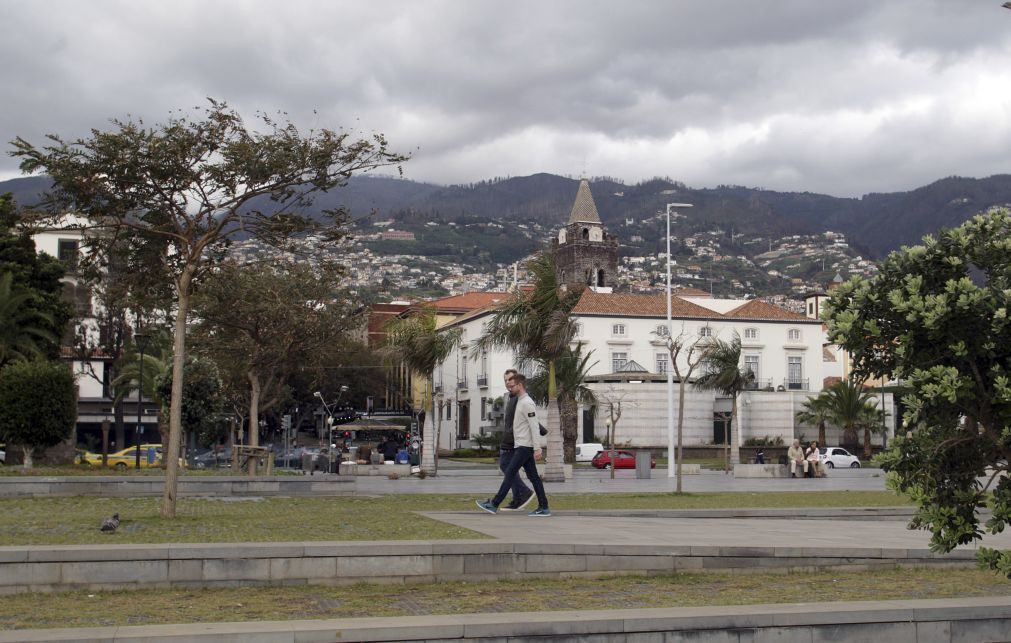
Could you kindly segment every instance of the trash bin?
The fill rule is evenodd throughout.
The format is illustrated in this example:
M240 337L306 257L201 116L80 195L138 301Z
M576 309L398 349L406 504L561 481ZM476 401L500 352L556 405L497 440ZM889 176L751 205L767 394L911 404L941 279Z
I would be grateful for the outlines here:
M404 464L408 463L409 459L408 453L406 449L402 449L398 451L395 460L396 464Z
M635 457L636 479L649 479L651 476L651 453L647 450L639 450L635 452Z
M302 456L301 467L304 472L312 472L313 468L313 454L309 452L303 452Z
M414 452L409 455L409 461L410 465L414 466L418 466L420 463L420 458L418 453Z

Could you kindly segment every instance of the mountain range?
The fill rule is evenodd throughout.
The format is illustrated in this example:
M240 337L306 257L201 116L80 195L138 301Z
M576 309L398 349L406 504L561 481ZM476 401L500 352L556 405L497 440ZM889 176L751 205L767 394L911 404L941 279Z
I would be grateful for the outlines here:
M667 202L692 203L678 224L683 234L718 227L742 234L782 237L794 234L810 234L829 230L846 234L850 243L871 258L880 258L892 250L919 242L923 235L958 225L973 215L994 206L1011 204L1011 173L982 178L948 177L911 191L867 194L859 198L842 198L807 192L783 192L729 185L697 189L667 178L654 178L630 185L606 177L589 180L596 205L603 223L614 231L629 219L639 220L664 210ZM319 196L314 204L319 209L345 206L360 223L371 216L412 227L430 222L485 221L503 224L534 220L554 229L566 221L580 180L542 173L523 177L498 178L466 185L443 186L380 176L354 176L346 187ZM46 177L27 177L0 182L0 193L12 192L20 205L31 205L50 184Z

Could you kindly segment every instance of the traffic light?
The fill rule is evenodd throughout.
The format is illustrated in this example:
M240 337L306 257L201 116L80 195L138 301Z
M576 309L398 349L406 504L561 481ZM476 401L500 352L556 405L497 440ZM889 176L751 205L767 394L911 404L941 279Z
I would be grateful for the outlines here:
M351 432L349 431L343 431L342 436L342 437L346 439L351 437Z
M290 415L286 414L282 416L282 430L287 431L292 428L292 419Z

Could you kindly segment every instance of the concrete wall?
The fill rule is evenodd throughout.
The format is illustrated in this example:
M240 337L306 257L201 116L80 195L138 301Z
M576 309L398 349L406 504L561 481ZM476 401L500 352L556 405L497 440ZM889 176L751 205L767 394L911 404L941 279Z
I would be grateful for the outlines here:
M1011 606L1003 597L987 598L829 603L777 604L711 607L436 615L296 621L273 621L109 627L56 630L21 630L0 633L0 643L34 641L109 643L116 641L180 641L266 643L331 643L335 641L475 641L491 643L534 640L549 643L578 640L595 643L648 643L686 641L701 643L753 643L757 641L855 643L869 641L900 641L904 643L971 643L1006 640L1011 627Z
M351 495L355 493L354 476L314 475L310 476L267 476L249 477L227 476L181 476L178 481L178 496L330 496ZM162 496L164 487L164 476L129 477L116 476L44 477L19 476L15 477L0 477L0 497L92 496L125 497L148 496Z
M330 584L480 581L497 579L586 577L737 570L743 573L782 573L823 568L841 568L857 570L902 566L975 566L975 551L957 550L941 557L926 549L891 550L871 547L839 548L764 547L542 544L479 540L406 542L402 543L334 542L92 545L0 548L0 594L41 591L231 586L257 584Z

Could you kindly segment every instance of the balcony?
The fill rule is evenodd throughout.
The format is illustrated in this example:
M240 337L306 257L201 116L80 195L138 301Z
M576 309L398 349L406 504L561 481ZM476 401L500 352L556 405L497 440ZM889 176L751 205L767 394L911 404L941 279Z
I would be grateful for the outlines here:
M443 386L440 382L440 384L435 384L433 388L433 393L437 395L442 394L443 392Z
M756 391L757 390L765 390L769 391L773 390L773 380L770 378L757 378L747 383L744 390Z
M800 390L805 391L809 390L809 379L788 379L783 380L783 384L779 388L782 390Z
M462 380L457 382L457 389L460 390L467 390L468 386L466 381Z
M477 377L477 385L482 388L488 388L488 379L487 375L482 375Z

